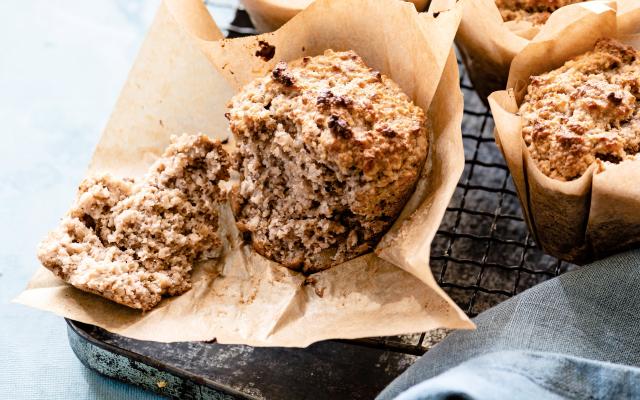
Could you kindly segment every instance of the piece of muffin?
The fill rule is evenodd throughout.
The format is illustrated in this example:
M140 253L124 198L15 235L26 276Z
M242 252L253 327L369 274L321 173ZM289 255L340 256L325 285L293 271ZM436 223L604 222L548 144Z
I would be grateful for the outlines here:
M550 177L564 181L577 179L596 161L602 169L609 162L614 163L634 158L640 150L640 117L639 112L640 86L640 62L637 50L611 39L600 39L593 50L577 57L558 69L531 78L524 101L519 110L523 120L523 136L529 151L540 170Z
M218 235L218 204L225 199L218 186L218 181L228 179L229 158L219 142L214 142L204 135L172 137L172 143L153 165L145 176L138 180L116 178L108 175L85 179L81 184L75 203L61 223L39 246L38 256L43 265L62 279L79 289L97 294L116 302L136 309L149 310L161 301L163 295L178 295L190 289L190 273L193 262L217 256L222 245Z
M413 190L427 155L426 116L392 80L365 65L362 59L352 51L338 52L327 50L324 55L304 58L290 63L279 62L270 74L247 85L229 103L227 117L238 144L234 165L240 176L240 183L232 192L232 203L238 226L257 252L292 269L313 272L328 268L370 251L395 219Z
M586 0L496 0L496 3L505 22L510 21L527 21L535 25L541 25L545 23L553 12L559 8L568 5L585 1Z

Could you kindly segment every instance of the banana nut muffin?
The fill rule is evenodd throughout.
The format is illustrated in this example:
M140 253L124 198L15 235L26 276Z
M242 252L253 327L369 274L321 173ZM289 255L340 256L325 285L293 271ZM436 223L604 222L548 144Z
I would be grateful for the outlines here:
M38 256L43 265L65 281L82 290L95 293L118 303L137 309L148 310L155 306L164 295L178 295L190 289L190 271L194 261L215 257L219 252L221 244L218 234L218 204L225 199L218 187L218 181L228 179L229 158L219 142L215 142L203 135L172 137L172 143L152 166L145 176L137 180L117 178L107 175L86 179L81 183L76 201L57 229L39 245Z
M544 24L552 13L559 8L568 5L585 1L586 0L496 0L496 3L505 22L510 21L528 21L535 25L540 25Z
M313 272L341 263L371 250L395 219L413 190L427 155L426 116L392 80L365 65L362 59L352 51L338 52L327 50L324 55L309 57L290 63L279 62L271 73L248 84L229 103L227 117L238 144L235 163L241 181L232 192L232 203L238 226L257 252L292 269Z
M611 39L600 39L593 50L565 63L562 67L539 76L531 77L526 96L519 112L523 120L523 136L529 151L541 171L552 178L567 181L580 177L592 163L597 162L600 168L604 168L607 162L617 163L627 159L633 159L640 150L640 117L639 113L640 85L640 63L637 50Z

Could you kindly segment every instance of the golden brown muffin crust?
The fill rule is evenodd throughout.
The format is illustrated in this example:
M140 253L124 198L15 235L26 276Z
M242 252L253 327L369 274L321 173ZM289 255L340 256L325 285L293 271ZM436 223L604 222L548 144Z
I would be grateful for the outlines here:
M138 180L116 178L106 175L86 179L82 182L75 202L57 230L53 231L39 246L38 256L43 265L67 282L82 290L98 294L116 302L133 308L147 310L155 306L163 296L181 294L190 288L190 272L193 262L218 255L221 244L218 234L218 204L224 199L218 187L218 180L228 179L229 157L219 144L202 135L190 136L184 135L179 138L172 138L172 143L144 177Z
M535 25L540 25L545 24L551 13L559 8L568 5L582 2L586 0L495 0L497 5L505 22L510 21L528 21Z
M338 52L327 50L324 55L304 58L290 63L279 62L269 75L251 82L229 102L227 115L231 129L238 142L236 165L241 181L233 196L234 210L240 231L246 232L257 252L290 268L311 272L324 269L370 251L401 210L419 175L427 153L427 137L424 112L411 101L393 81L364 64L363 60L352 51Z
M640 150L640 118L638 102L640 98L640 62L637 50L611 39L600 39L594 49L566 63L562 67L539 76L531 77L527 93L519 111L523 119L523 136L529 151L541 171L552 178L566 181L578 178L596 161L602 169L609 162L617 163L627 159L634 159Z

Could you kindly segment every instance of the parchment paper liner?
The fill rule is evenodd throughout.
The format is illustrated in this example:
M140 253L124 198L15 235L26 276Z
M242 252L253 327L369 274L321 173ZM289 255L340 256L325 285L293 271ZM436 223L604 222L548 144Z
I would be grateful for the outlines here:
M562 65L568 60L593 48L596 40L602 37L616 37L627 42L635 40L628 27L632 26L635 18L635 26L640 30L640 3L630 8L626 3L616 16L615 2L603 3L585 3L563 8L555 12L540 33L514 57L509 76L507 90L495 92L488 98L496 125L495 134L496 140L504 155L515 183L525 216L537 242L551 255L572 262L580 264L592 261L640 242L640 191L636 183L640 178L640 160L625 161L617 165L608 166L604 172L596 173L594 164L578 179L568 182L559 181L548 177L539 170L532 159L522 138L521 118L516 114L526 92L530 76L549 71ZM618 21L622 21L623 31L617 29Z
M259 346L305 346L320 340L415 333L440 327L472 329L474 325L437 285L429 269L429 247L464 166L461 132L462 102L455 59L451 46L462 10L459 5L437 17L418 14L410 3L375 1L319 1L275 33L256 38L213 41L222 37L200 0L165 0L162 4L90 164L89 173L109 171L121 175L139 175L165 148L172 133L202 131L213 137L229 137L223 106L241 84L268 71L276 62L321 53L325 48L356 50L369 65L392 77L428 113L431 120L430 153L419 185L396 223L376 251L315 275L305 283L305 277L267 260L240 243L229 207L223 207L221 224L226 247L223 258L194 267L193 288L183 295L167 299L145 315L67 285L42 267L16 301L133 338L166 342L216 339L220 342ZM275 57L267 62L255 56L259 39L276 46ZM361 12L353 14L351 8L356 6Z
M270 32L279 28L310 4L312 0L242 0L243 5L249 14L252 21L258 32ZM413 3L418 11L422 11L426 9L428 0L405 0ZM354 8L354 12L358 12Z
M514 21L504 22L494 0L466 0L461 24L456 35L456 43L466 67L470 80L484 103L491 92L505 89L511 63L516 54L520 53L535 37L539 41L538 35L547 29L546 25L552 24L557 27L560 23L568 32L572 30L570 25L584 12L580 10L585 3L580 3L563 7L568 7L572 12L565 13L559 22L558 17L554 16L559 10L552 15L545 25L537 26L525 21ZM620 2L621 11L634 13L638 10L633 3L638 0L621 0ZM635 30L630 24L621 24L622 29ZM634 17L630 15L628 21L632 21ZM441 0L433 0L436 4Z

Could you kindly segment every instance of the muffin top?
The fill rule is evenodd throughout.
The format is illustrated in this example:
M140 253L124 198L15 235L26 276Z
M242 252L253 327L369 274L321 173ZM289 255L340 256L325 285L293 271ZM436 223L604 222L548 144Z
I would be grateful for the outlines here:
M535 25L540 25L544 24L552 13L559 8L568 5L585 1L586 0L496 0L496 3L505 22L510 21L527 21Z
M609 163L618 163L627 159L633 159L640 150L640 119L638 103L640 96L640 63L636 49L611 39L599 39L594 49L567 62L560 68L538 76L532 76L524 100L519 112L523 120L523 136L529 151L540 170L549 177L568 182L579 177L596 161L601 169Z
M323 55L305 58L291 63L279 62L271 73L250 83L229 102L227 115L231 129L238 142L235 166L240 175L240 183L233 194L234 210L239 227L261 254L288 267L311 272L332 266L369 251L399 213L419 176L427 153L426 116L392 80L365 65L362 59L352 51L338 52L327 50Z

